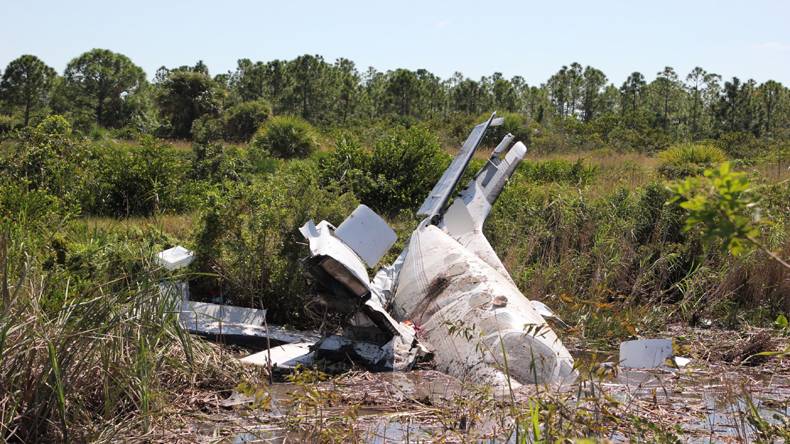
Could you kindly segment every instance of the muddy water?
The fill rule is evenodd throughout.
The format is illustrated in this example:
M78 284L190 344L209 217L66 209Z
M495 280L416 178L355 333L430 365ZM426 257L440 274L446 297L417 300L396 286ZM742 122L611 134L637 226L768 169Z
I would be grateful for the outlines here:
M492 421L481 420L472 426L464 426L452 418L456 410L478 392L458 380L434 371L414 371L405 373L360 373L320 383L327 396L319 410L326 429L315 428L318 421L304 421L305 410L295 409L295 400L303 399L304 388L290 383L276 383L268 388L271 404L268 410L253 410L246 407L243 397L239 397L223 410L221 425L208 423L201 426L198 440L236 443L261 442L316 442L322 439L344 441L342 433L352 431L358 442L381 443L406 442L430 442L441 438L448 442L459 442L484 438L488 442L514 442L515 437ZM576 395L588 396L592 392L604 393L620 402L623 414L632 414L671 430L685 442L745 442L754 440L758 435L747 414L753 407L768 424L779 425L790 416L790 377L782 373L776 377L776 369L708 368L693 367L681 369L629 370L604 377L592 383L580 382L563 387L539 387L536 394L567 395L568 402L575 402ZM599 437L616 441L628 441L628 433L613 428L610 434ZM517 399L536 395L534 388L526 387L514 394ZM463 431L452 429L466 427Z

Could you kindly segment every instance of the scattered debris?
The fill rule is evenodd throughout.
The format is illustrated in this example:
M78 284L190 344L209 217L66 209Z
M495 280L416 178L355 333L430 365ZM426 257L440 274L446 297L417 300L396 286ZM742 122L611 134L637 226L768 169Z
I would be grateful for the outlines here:
M176 246L165 250L157 254L157 262L168 270L173 271L188 266L194 259L194 252L180 246Z
M674 365L678 368L683 368L688 365L691 361L691 359L684 357L679 356L675 356L674 358L673 356L673 361Z
M265 324L267 311L190 301L185 284L171 284L162 286L184 294L179 307L181 324L192 333L246 345L275 344L271 349L243 358L241 362L287 369L319 359L354 362L375 370L409 370L419 358L433 355L438 368L457 377L472 375L480 382L513 385L563 381L576 376L571 356L543 317L556 317L545 304L524 298L481 230L496 199L526 153L526 146L508 133L486 163L450 205L451 198L488 128L503 123L494 113L487 121L475 126L459 152L416 213L426 217L413 232L407 246L390 266L382 266L371 282L366 267L374 268L398 238L395 233L371 208L361 204L337 229L326 221L309 221L299 230L309 243L310 254L305 267L321 289L317 296L328 309L346 318L341 332L320 339L310 332L294 332ZM180 246L160 253L159 261L170 270L185 266L192 260L192 253Z
M627 341L620 344L619 356L620 366L624 368L655 368L664 365L664 362L673 355L672 339L641 339L637 340Z
M759 331L739 341L724 354L723 359L734 364L751 365L756 365L768 359L768 357L759 355L759 353L773 350L773 339L770 333L766 331Z
M328 295L322 298L331 309L350 314L350 320L341 336L327 338L318 343L318 351L328 356L333 350L338 358L347 357L378 369L407 369L430 349L439 368L455 376L472 375L483 381L504 385L509 374L518 383L559 381L574 377L573 359L538 311L552 313L547 307L534 305L521 294L482 232L483 224L506 182L526 153L526 148L520 141L511 147L513 136L508 134L493 152L488 162L448 207L452 194L488 128L502 122L493 116L474 128L459 152L416 213L427 217L413 233L407 247L392 265L383 267L370 283L365 265L373 267L395 240L385 222L368 208L361 205L337 230L327 222L309 222L300 230L310 244L309 272ZM504 367L506 352L509 369Z

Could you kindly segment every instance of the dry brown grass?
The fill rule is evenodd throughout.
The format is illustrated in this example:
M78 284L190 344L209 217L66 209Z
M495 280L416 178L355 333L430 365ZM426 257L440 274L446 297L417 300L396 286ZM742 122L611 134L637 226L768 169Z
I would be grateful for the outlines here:
M109 217L87 217L82 219L89 229L94 230L109 230L118 228L148 230L153 229L180 239L186 239L191 235L195 218L193 213L185 214L165 214L148 217L133 217L120 219Z

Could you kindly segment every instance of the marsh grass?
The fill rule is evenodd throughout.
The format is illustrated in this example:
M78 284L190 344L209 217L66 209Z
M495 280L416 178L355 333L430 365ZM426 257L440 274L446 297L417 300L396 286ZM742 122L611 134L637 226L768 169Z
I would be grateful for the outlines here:
M161 427L160 417L183 392L198 387L229 387L239 373L239 365L232 360L222 360L220 348L192 338L178 327L174 298L162 296L158 281L165 276L149 261L152 252L141 248L136 252L144 270L134 274L102 275L87 286L61 266L45 264L38 256L24 253L25 245L6 236L0 265L3 293L0 321L0 435L4 441L18 442L111 440L116 433L133 430L141 436Z

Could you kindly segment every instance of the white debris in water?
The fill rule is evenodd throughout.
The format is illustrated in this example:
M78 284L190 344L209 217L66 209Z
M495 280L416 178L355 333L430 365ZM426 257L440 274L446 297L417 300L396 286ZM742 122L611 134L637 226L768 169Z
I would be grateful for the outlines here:
M626 368L654 368L662 366L666 360L672 356L672 339L641 339L639 340L627 341L620 344L620 352L619 356L620 366Z

